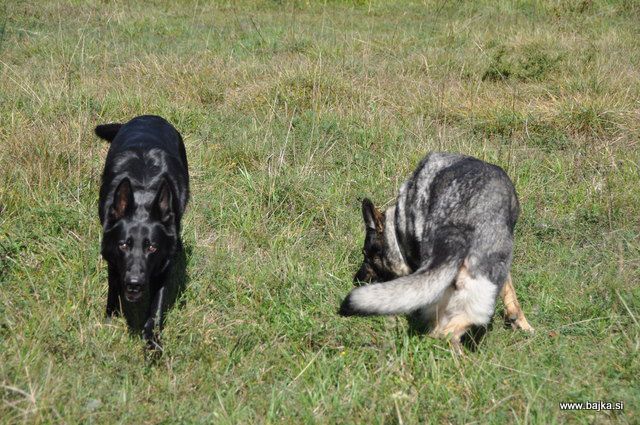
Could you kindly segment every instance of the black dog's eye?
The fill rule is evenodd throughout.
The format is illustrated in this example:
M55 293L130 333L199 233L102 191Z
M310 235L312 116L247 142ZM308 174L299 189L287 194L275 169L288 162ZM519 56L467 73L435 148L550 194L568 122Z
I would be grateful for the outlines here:
M120 250L125 251L128 249L128 243L125 241L120 243L119 244L118 246Z
M150 244L147 248L147 249L149 253L153 253L157 252L157 247L154 245Z

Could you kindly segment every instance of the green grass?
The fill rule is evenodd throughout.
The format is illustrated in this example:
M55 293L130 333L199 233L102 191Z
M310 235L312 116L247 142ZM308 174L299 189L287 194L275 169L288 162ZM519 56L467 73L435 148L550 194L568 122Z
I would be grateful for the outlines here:
M389 2L375 1L281 2L189 2L9 1L0 7L0 310L0 423L540 423L639 423L640 392L640 169L640 8L635 1L571 1ZM456 359L445 341L410 336L403 318L341 319L334 314L358 266L363 235L358 198L367 196L387 206L418 161L430 150L460 151L503 166L515 182L523 210L518 226L513 274L517 293L537 335L511 332L497 320L478 350ZM106 266L99 254L100 228L97 215L99 177L108 146L91 134L96 123L126 120L143 112L164 115L184 134L191 167L193 196L184 221L188 282L181 304L169 312L164 333L165 355L155 364L145 359L142 341L128 335L122 319L105 325ZM625 401L623 412L561 412L558 401Z

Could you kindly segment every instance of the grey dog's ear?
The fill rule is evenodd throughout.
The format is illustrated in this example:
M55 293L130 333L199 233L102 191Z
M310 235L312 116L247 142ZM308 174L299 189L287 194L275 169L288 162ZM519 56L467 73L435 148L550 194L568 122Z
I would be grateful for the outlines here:
M362 211L364 223L367 230L374 230L380 233L384 232L384 217L382 213L378 211L370 199L364 198L362 201Z

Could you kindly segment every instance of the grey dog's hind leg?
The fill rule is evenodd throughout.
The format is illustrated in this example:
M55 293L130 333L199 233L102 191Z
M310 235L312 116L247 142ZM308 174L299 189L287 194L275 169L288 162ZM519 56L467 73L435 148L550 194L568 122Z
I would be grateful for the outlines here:
M511 325L513 329L521 329L531 333L533 333L534 329L528 322L518 301L512 281L511 274L509 273L501 292L501 296L505 307L505 321Z

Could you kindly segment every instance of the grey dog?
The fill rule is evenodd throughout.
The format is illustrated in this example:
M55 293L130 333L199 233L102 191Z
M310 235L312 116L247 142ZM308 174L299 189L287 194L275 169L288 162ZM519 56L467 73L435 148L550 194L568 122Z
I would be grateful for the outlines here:
M513 184L506 173L499 167L469 156L447 153L430 153L420 164L409 180L402 185L396 205L383 212L378 211L370 200L363 199L362 211L366 229L364 248L364 262L353 280L374 283L353 289L342 303L339 312L342 316L392 315L411 315L413 321L431 330L431 335L437 337L449 336L456 351L461 351L460 338L473 326L483 326L489 323L494 313L497 296L501 294L505 304L505 315L514 329L534 330L527 321L517 300L510 274L513 251L513 232L519 213L519 204Z

